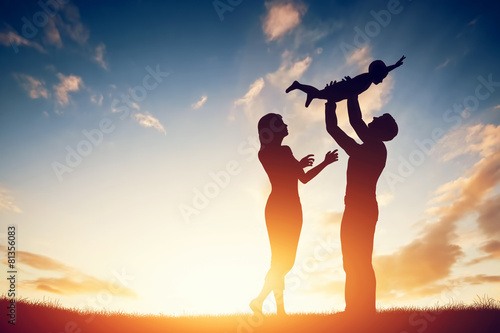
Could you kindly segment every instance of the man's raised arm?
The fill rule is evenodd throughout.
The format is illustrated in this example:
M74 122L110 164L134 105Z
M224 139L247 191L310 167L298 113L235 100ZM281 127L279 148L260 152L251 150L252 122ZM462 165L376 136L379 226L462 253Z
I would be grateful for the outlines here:
M336 104L333 102L327 102L325 105L325 117L326 127L327 131L342 149L349 155L359 146L357 142L347 135L343 130L339 128L337 123L336 108Z
M347 103L349 121L351 125L360 139L364 142L369 137L369 133L368 128L366 124L362 119L362 115L359 104L357 94L348 98Z

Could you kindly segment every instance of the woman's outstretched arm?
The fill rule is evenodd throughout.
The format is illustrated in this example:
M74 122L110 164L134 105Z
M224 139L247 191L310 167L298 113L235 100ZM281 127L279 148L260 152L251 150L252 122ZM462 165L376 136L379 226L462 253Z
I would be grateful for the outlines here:
M300 181L305 184L315 177L316 176L328 165L338 160L338 154L337 150L333 150L335 151L330 151L326 153L324 161L317 165L317 166L306 172L302 172L302 173L299 178ZM312 155L308 155L303 159L307 158Z

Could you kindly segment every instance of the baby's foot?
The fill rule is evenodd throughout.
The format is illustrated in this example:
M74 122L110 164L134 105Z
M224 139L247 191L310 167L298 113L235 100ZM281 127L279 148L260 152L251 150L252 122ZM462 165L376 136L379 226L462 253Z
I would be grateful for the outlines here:
M291 91L292 91L296 89L297 89L298 83L299 85L298 81L294 81L286 90L285 92L288 93Z
M307 108L309 106L313 99L314 98L309 96L311 95L308 94L306 99L305 106Z
M255 299L251 301L249 305L251 309L254 313L262 314L262 310L263 302L262 302L257 299Z

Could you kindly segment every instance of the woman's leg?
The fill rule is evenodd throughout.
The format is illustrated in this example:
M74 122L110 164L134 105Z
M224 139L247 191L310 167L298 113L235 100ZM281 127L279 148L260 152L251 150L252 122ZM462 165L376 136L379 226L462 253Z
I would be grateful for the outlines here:
M267 228L271 250L271 266L266 276L264 285L258 296L250 302L250 306L253 311L262 313L262 304L272 290L276 300L278 314L285 314L283 295L285 275L291 270L294 264L302 225L302 211L300 203L297 198L293 200L283 199L280 198L271 204L268 202L265 215Z
M273 286L271 282L271 279L266 279L263 286L261 291L257 297L250 302L250 307L253 312L262 314L262 309L263 303L264 301L267 297L273 290Z
M277 314L280 315L284 315L286 314L284 306L283 291L283 289L274 289L273 291L277 307Z

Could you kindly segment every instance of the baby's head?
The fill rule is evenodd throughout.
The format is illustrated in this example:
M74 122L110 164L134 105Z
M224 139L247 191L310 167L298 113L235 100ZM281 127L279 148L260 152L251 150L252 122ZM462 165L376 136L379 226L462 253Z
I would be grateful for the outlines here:
M380 60L374 60L369 66L369 73L372 75L374 84L378 84L382 82L385 77L387 76L388 72L387 68L384 62Z

